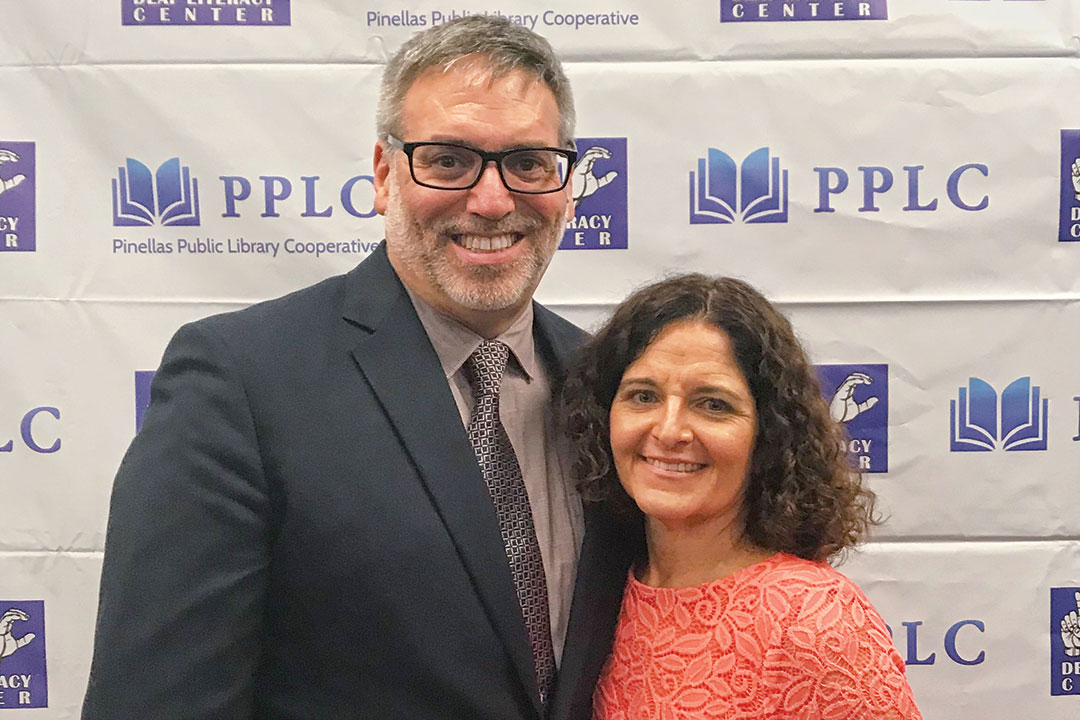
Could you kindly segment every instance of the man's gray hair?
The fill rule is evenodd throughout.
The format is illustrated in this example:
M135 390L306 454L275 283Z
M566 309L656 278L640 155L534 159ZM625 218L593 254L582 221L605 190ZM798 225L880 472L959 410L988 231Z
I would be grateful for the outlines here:
M545 83L554 95L559 112L559 143L570 147L574 136L575 114L570 85L560 62L548 41L530 30L499 16L469 15L418 33L408 40L389 61L383 74L376 120L378 137L383 140L390 134L401 137L402 105L407 91L422 72L433 67L447 68L455 61L466 56L477 55L482 67L495 79L521 69Z

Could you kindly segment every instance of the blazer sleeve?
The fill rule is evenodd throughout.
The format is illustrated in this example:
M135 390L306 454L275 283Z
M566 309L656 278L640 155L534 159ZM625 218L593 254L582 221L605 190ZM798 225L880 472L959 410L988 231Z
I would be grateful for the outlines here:
M151 402L142 428L124 457L113 487L101 581L94 651L88 688L82 712L83 720L202 718L218 720L253 717L253 683L259 659L271 537L270 501L251 409L238 362L212 324L203 321L180 328L168 347L151 387Z

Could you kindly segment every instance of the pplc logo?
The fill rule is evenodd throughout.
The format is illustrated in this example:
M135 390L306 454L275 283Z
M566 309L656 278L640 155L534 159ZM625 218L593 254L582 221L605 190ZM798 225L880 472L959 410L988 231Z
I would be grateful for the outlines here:
M148 166L132 158L127 158L125 166L118 168L118 176L112 180L114 226L148 226L158 222L164 226L196 226L200 225L198 186L198 181L191 177L189 167L181 165L177 156L163 162L153 174Z
M44 601L0 601L0 710L5 709L43 708L48 706L44 612Z
M770 156L769 147L761 147L749 154L739 166L731 156L720 150L709 147L705 158L697 158L697 171L689 171L690 224L731 224L738 220L745 223L786 223L788 219L788 170L781 168L779 158Z
M1026 376L1011 382L999 395L990 384L978 378L969 378L968 386L958 388L958 398L950 402L950 450L954 452L985 452L1001 448L1007 451L1043 451L1047 449L1048 399L1041 398L1041 388L1031 384L1031 378Z

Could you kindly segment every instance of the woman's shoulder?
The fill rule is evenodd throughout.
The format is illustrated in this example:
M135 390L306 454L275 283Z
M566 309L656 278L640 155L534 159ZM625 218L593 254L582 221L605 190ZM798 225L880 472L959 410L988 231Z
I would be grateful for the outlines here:
M751 586L784 590L788 594L795 596L817 590L821 592L858 592L859 588L844 575L826 562L819 562L781 553L777 553L731 576L734 585Z
M762 585L777 586L797 591L811 592L816 591L851 593L865 601L865 596L854 582L826 562L808 560L784 553L777 553L761 563L757 572L747 577L747 581Z
M777 622L789 632L803 627L819 632L828 628L844 632L871 632L878 635L888 632L883 620L861 589L850 579L827 563L808 560L781 553L761 562L755 572L746 574L742 579L745 584L754 586L752 594L758 597Z

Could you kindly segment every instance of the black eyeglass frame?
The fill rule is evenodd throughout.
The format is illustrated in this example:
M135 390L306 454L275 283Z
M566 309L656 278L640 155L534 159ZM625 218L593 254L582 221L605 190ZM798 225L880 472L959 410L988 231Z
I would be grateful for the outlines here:
M501 181L509 192L534 195L555 193L563 190L569 181L578 158L577 151L573 149L550 147L520 147L507 150L490 152L467 145L457 143L432 141L405 142L392 135L386 135L386 142L392 147L402 150L408 158L411 178L417 185L433 189L453 191L471 189L479 183L489 163L494 162ZM413 165L413 154L416 149L425 146L442 146L464 149L475 153L481 157L482 163L476 177L472 183L461 187L450 188L428 184L417 179ZM511 154L529 151L550 151L558 153L567 158L568 163L566 176L558 187L546 190L522 190L511 188L503 174L502 160Z

